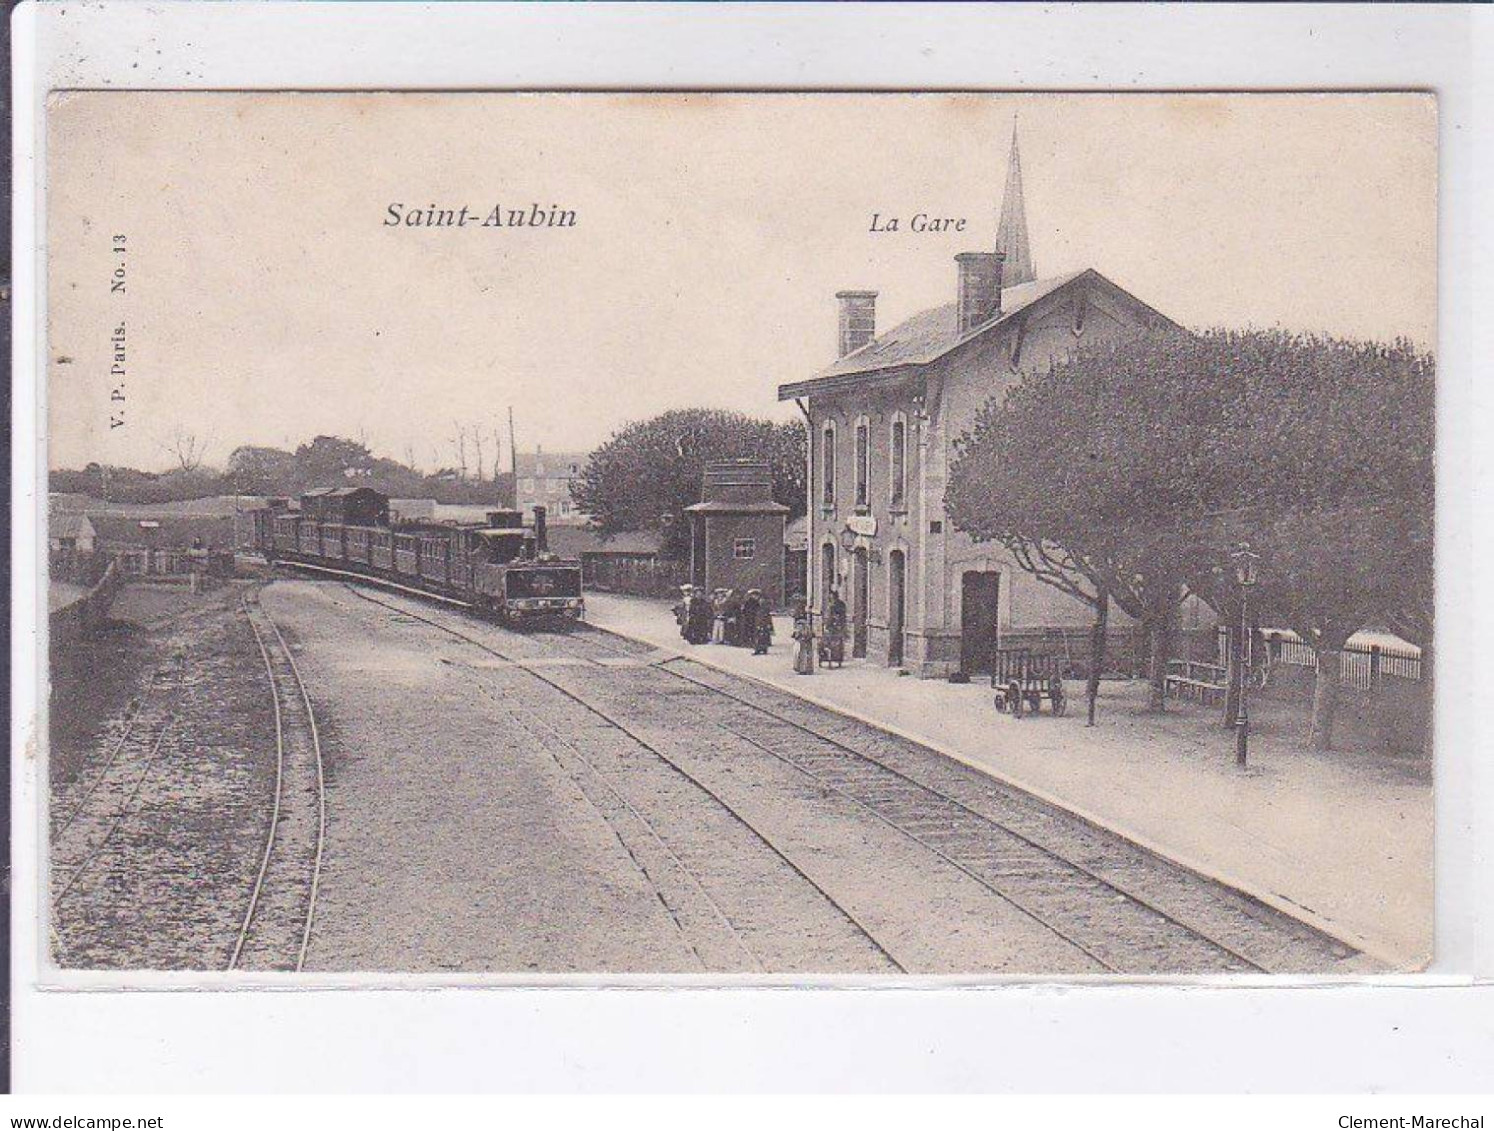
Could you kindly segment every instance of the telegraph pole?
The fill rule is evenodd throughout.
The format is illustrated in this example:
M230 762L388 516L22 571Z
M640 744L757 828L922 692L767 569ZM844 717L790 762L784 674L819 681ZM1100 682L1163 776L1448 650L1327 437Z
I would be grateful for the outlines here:
M519 504L517 451L514 424L513 408L511 404L508 408L508 423L510 443L510 455L512 486L513 495L512 504L516 509Z

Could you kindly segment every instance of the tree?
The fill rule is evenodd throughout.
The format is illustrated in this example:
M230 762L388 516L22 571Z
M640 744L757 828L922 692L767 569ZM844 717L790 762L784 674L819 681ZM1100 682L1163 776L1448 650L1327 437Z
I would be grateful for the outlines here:
M476 456L476 477L480 482L484 477L485 457L482 428L475 424L471 430Z
M773 470L773 497L796 515L803 513L807 457L803 428L794 423L776 423L725 410L693 409L673 411L624 426L590 455L571 491L578 509L591 516L591 523L604 537L626 531L665 530L664 553L678 559L689 555L689 530L684 508L699 502L705 462L746 457L766 460Z
M1314 747L1332 749L1342 650L1353 633L1372 627L1391 627L1423 649L1423 687L1431 688L1432 528L1435 493L1435 363L1403 340L1388 345L1271 332L1217 333L1205 337L1211 370L1229 392L1232 418L1250 423L1219 435L1219 459L1236 468L1234 491L1211 519L1209 558L1215 560L1214 577L1230 579L1209 601L1237 624L1239 593L1224 563L1231 546L1245 540L1261 555L1260 584L1253 600L1259 622L1289 627L1314 647L1318 658L1311 726ZM1207 595L1211 578L1198 574L1192 584Z
M294 453L273 447L242 445L230 454L227 465L227 475L236 494L263 494L267 495L286 494L295 490L296 458Z
M1433 497L1434 363L1405 342L1383 345L1265 331L1167 332L1124 337L1084 348L987 405L958 449L946 502L954 523L976 538L1003 543L1024 571L1091 604L1102 589L1146 627L1152 642L1153 706L1159 703L1176 600L1189 589L1200 594L1227 623L1238 623L1240 598L1229 555L1244 540L1262 555L1256 611L1296 629L1321 655L1313 729L1316 744L1331 745L1338 654L1350 635L1376 621L1416 625L1430 645L1431 520Z
M374 460L367 446L357 441L321 434L308 443L300 445L295 452L297 489L339 485L349 478L365 476L371 471Z
M182 425L176 425L171 434L160 446L177 461L179 470L185 473L195 473L200 469L211 441L210 437L201 436Z

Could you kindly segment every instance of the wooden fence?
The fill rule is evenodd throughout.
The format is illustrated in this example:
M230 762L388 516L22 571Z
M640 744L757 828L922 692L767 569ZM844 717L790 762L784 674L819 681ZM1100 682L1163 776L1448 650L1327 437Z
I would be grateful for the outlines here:
M212 577L232 577L234 572L233 554L229 552L189 549L166 548L153 550L133 549L121 551L117 556L123 573L128 576L141 578L162 577L180 577L195 574Z
M1341 651L1339 665L1339 681L1342 686L1364 691L1375 690L1387 679L1419 682L1422 676L1420 651L1412 646L1376 645L1350 645ZM1267 632L1262 640L1272 662L1316 670L1318 663L1317 651L1293 633ZM1228 632L1222 626L1218 631L1218 653L1223 664L1228 654Z
M583 580L586 587L598 591L648 597L677 597L679 586L689 581L688 564L665 560L650 556L631 556L582 554Z

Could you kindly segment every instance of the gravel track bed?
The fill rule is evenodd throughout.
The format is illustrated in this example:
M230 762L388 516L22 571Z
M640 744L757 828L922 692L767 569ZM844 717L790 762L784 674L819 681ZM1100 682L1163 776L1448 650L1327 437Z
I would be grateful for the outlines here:
M266 835L273 764L273 723L260 657L248 625L238 610L238 586L193 595L179 587L131 586L120 596L113 613L117 621L130 626L128 651L98 643L93 663L120 667L96 677L140 688L131 700L105 706L92 727L69 714L99 708L84 686L57 685L54 690L52 735L71 744L52 755L76 769L51 784L52 955L60 967L223 970L232 952ZM80 749L74 736L86 733L93 739ZM73 663L70 667L86 675L90 663Z
M97 641L97 655L54 661L51 778L53 951L62 966L221 970L229 964L268 845L263 903L249 922L242 967L291 970L308 907L319 801L327 806L321 880L306 957L307 969L551 973L754 973L1153 974L1361 970L1364 956L1281 913L927 749L767 687L589 627L522 634L413 597L300 579L270 583L261 593L269 675L235 585L201 595L144 586L125 590L116 609L128 632ZM272 686L279 691L286 748L282 825L270 839L277 761ZM290 667L294 656L321 731L323 795L315 794L309 718ZM272 618L285 631L283 653L267 633Z
M264 591L263 603L287 632L316 709L326 762L327 838L307 970L462 973L699 973L703 967L647 877L576 782L512 715L479 687L484 675L467 665L471 650L435 633L429 626L362 601L336 583L279 581Z
M521 721L527 733L543 738L535 746L555 752L562 767L572 764L579 788L594 787L595 804L671 912L704 969L719 972L824 973L895 972L900 968L862 927L733 807L725 804L659 749L657 735L642 742L547 682L576 665L524 665L554 657L541 636L520 636L493 627L492 647L506 656L511 642L529 657L524 664L511 663L473 644L444 637L464 652L460 662L495 705ZM467 618L379 594L359 594L372 608L384 611L394 626L418 617L477 638ZM642 865L651 844L676 866L675 873ZM587 676L608 670L586 663ZM614 820L620 808L630 819Z

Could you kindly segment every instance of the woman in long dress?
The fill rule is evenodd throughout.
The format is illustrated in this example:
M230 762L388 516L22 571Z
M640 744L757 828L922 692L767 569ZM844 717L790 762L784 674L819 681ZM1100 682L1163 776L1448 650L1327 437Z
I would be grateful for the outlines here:
M799 597L794 604L794 625L792 635L795 642L794 661L794 671L798 674L812 674L814 667L814 635L811 616L803 599Z

